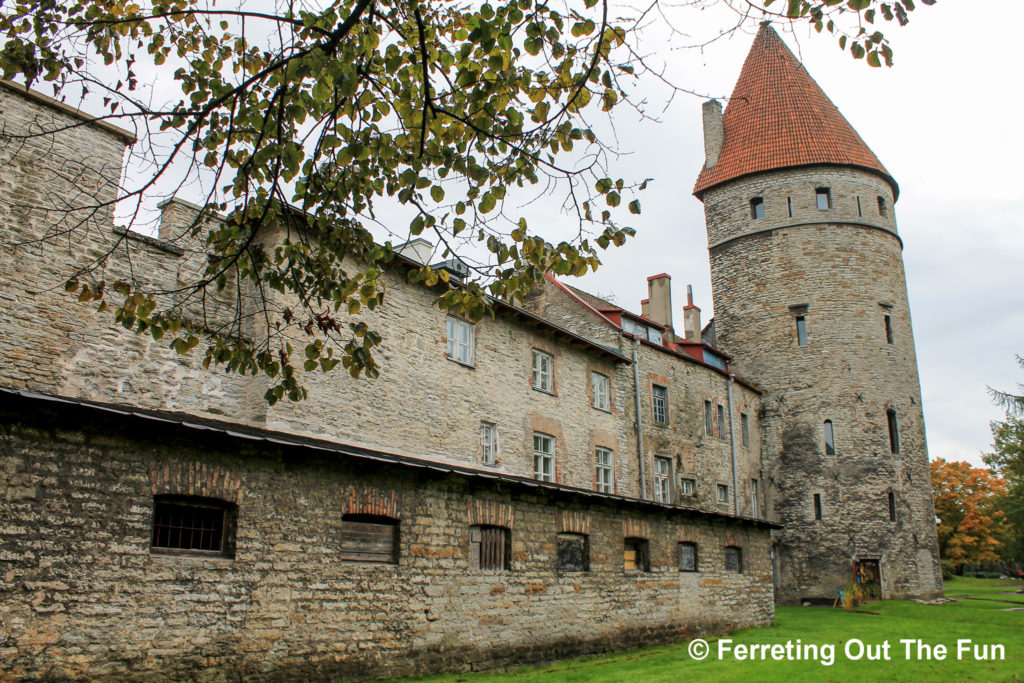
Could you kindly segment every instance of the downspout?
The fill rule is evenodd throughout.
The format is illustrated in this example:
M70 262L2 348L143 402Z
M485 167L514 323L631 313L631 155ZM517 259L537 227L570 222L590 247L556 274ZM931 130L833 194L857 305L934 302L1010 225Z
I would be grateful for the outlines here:
M639 340L635 336L632 356L634 380L634 391L636 418L636 422L635 426L637 439L638 456L641 498L646 500L647 496L646 477L644 459L644 452L641 417L640 380L639 376L638 359Z
M734 382L734 376L731 372L728 376L727 395L727 401L729 416L730 448L734 498L734 514L739 516L739 493L736 464L736 451L734 423L732 401L732 386Z

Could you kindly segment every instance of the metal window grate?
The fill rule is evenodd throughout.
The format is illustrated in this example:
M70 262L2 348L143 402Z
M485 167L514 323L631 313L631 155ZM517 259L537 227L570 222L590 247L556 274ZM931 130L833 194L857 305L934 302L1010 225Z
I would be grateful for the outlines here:
M224 535L226 510L222 508L156 501L154 505L154 514L152 544L152 548L163 549L222 552L224 548Z
M507 529L499 527L481 527L479 568L485 570L503 570L507 568L506 559L506 551Z

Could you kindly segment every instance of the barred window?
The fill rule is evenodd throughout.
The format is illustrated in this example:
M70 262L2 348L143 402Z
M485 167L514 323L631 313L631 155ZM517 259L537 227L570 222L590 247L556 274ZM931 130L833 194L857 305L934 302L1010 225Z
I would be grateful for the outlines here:
M151 551L159 553L191 553L213 556L234 557L234 530L236 515L236 507L223 501L202 498L169 496L155 496L151 544Z
M471 548L470 561L473 568L481 570L508 570L510 554L510 533L507 528L494 526L473 526L471 530Z

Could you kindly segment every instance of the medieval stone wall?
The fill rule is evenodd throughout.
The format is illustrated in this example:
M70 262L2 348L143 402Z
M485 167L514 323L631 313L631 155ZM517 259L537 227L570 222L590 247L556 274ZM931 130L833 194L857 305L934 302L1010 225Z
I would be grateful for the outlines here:
M176 425L9 395L0 396L0 471L6 484L0 507L0 678L99 679L320 680L500 666L645 645L705 632L771 623L773 613L768 530L748 524L713 520L704 515L494 483L297 447L279 446ZM202 496L238 506L233 558L159 554L150 551L155 495ZM373 512L399 521L397 564L370 564L340 560L342 515ZM508 571L471 569L470 526L497 523L512 535ZM590 571L558 572L556 538L563 531L588 536ZM644 538L649 544L650 572L626 572L622 554L626 537ZM699 572L679 571L678 542L697 543ZM742 550L742 572L725 571L725 546Z
M718 343L736 358L736 369L765 388L763 430L768 500L773 518L787 525L779 540L781 598L788 601L827 596L852 579L851 566L856 558L881 561L883 589L888 596L932 595L941 590L933 507L919 383L901 252L891 207L879 214L878 195L891 203L891 190L878 176L853 169L816 167L771 172L731 182L705 192ZM815 189L829 187L833 209L818 210L815 201ZM896 454L890 443L887 410L895 413L900 441ZM766 218L753 219L749 202L752 197L764 197ZM825 452L825 420L831 421L835 437L835 454ZM806 346L798 341L797 317L806 325ZM816 520L814 495L820 496L822 515ZM787 217L787 196L794 207L794 217ZM890 520L889 492L896 506ZM857 216L858 196L864 216Z

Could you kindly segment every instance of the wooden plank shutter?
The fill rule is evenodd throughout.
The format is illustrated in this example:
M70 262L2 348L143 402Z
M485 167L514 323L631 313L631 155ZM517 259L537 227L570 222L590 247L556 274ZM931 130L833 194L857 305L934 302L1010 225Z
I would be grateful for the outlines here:
M342 520L341 560L364 562L391 563L396 563L395 547L396 524L389 522L370 522Z

